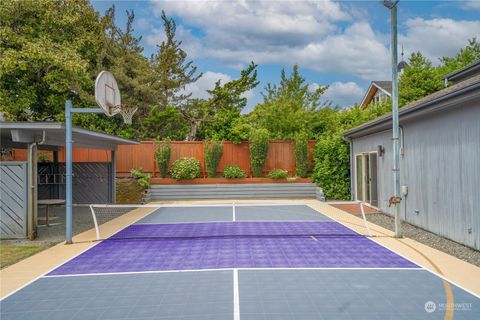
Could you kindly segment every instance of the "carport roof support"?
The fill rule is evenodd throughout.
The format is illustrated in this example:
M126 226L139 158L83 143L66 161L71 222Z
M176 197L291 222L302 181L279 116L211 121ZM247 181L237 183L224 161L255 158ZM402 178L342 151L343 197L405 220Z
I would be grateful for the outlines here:
M42 143L42 147L63 147L65 144L65 124L58 122L0 122L0 133L2 146L20 147L24 147L30 143L35 142L40 142L45 137L45 141ZM120 145L125 145L138 144L137 141L130 140L115 136L97 132L73 126L72 131L74 143L76 147L80 147L109 150L115 150Z

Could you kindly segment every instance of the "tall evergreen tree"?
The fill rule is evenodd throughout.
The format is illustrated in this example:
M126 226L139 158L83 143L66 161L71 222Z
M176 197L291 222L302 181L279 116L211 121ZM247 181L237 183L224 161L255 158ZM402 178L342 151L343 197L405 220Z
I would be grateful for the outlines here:
M185 86L198 80L202 76L201 72L197 74L197 67L193 66L193 61L187 61L187 53L181 48L182 42L175 38L176 28L176 24L173 18L168 18L163 10L161 17L163 23L166 39L157 45L158 51L151 58L151 64L154 75L154 80L152 84L152 88L157 91L159 98L158 103L161 108L165 108L169 105L178 106L185 102L191 95L184 92Z
M432 66L431 62L419 52L413 52L409 58L408 65L404 70L399 79L399 106L403 106L409 103L419 99L443 88L443 83L436 68Z
M282 70L280 82L279 86L270 84L267 85L263 94L264 100L262 104L257 105L252 113L248 115L248 119L251 125L256 128L264 128L268 130L274 139L293 139L297 133L304 131L311 137L315 134L313 130L319 120L319 111L324 107L330 105L326 102L322 102L321 97L328 87L323 85L313 90L310 89L304 78L300 75L298 66L294 66L291 75L287 76L284 69Z

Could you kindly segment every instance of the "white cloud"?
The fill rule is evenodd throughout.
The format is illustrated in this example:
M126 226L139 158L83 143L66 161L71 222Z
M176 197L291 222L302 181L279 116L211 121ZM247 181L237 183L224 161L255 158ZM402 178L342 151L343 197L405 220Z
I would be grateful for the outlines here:
M153 1L153 10L158 17L163 9L167 15L178 17L182 24L177 27L177 34L190 58L195 59L208 58L221 65L239 69L244 67L251 61L261 64L279 64L285 66L297 64L304 68L321 72L347 74L365 80L381 80L390 78L389 35L373 30L371 24L356 11L358 7L329 0L323 1L257 1L241 0L219 1L199 0L193 1ZM468 21L436 18L432 19L415 18L400 22L403 32L399 37L399 44L403 44L407 55L414 51L421 51L436 64L440 56L452 55L467 44L467 39L479 35L480 21ZM158 44L162 39L163 33L162 29L154 29L146 39L149 44Z
M206 99L210 96L207 91L213 89L215 86L215 84L219 79L223 85L233 79L228 75L223 73L217 73L210 71L203 73L202 77L200 77L196 82L189 84L185 87L185 93L192 93L192 98L197 98Z
M151 24L148 19L145 18L141 18L137 20L137 28L141 30L143 30L147 29L151 27Z
M202 46L201 40L193 35L190 30L186 28L182 25L177 25L176 30L176 38L182 42L182 49L186 51L189 57L189 58L193 58L198 57L203 49ZM153 28L150 33L144 38L149 45L154 46L159 45L161 42L166 40L165 32L164 32L163 28Z
M326 100L333 102L334 105L338 105L348 107L360 102L365 92L357 83L353 82L335 82L330 84L327 90L322 97ZM316 83L309 84L309 89L313 91L320 87L320 85Z
M463 47L467 45L469 38L480 36L480 21L472 21L445 19L435 19L427 20L420 18L406 20L405 25L407 28L406 34L399 36L399 43L404 45L405 51L408 53L420 51L434 63L438 65L438 58L445 56L453 56Z
M480 1L478 0L470 0L468 1L462 1L461 3L461 7L467 10L472 9L480 9Z

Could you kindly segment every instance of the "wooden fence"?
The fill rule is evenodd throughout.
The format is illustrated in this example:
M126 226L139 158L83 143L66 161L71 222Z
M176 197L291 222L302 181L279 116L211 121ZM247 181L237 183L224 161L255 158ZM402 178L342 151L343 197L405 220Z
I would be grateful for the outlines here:
M117 153L117 157L116 170L117 176L129 176L132 168L142 168L143 171L158 177L159 173L155 158L155 142L151 141L143 141L138 145L127 145L119 146ZM287 169L290 175L294 175L295 171L295 145L293 141L287 140L274 140L270 142L269 149L264 170L265 174L275 168ZM223 171L224 166L233 163L238 165L244 170L251 174L250 161L249 143L245 142L237 144L227 141L224 144L224 152L218 168L218 175ZM193 157L200 160L202 168L202 175L206 176L204 156L204 141L172 141L171 164L176 160L182 157ZM73 153L73 162L107 162L111 161L110 151L92 149L78 148L74 148ZM13 160L24 160L26 154L26 150L14 150L13 155ZM316 141L309 141L309 152L310 166L313 161L313 148ZM65 153L61 149L58 154L58 162L65 162Z

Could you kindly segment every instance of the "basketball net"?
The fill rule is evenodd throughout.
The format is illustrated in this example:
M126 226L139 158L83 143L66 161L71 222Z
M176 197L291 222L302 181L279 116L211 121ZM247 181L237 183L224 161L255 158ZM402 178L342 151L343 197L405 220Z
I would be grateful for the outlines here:
M129 105L123 104L121 105L109 106L111 111L109 112L113 115L120 113L122 116L125 124L131 125L133 116L138 109L138 107L134 105Z
M119 114L120 113L121 114L124 120L124 123L130 125L132 124L132 120L133 116L138 109L138 107L134 105L121 105Z

